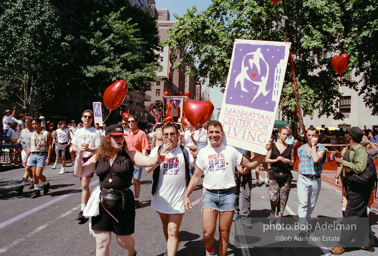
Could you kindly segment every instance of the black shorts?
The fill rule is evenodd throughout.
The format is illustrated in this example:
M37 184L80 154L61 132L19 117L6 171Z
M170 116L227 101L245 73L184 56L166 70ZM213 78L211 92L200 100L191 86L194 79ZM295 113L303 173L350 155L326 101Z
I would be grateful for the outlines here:
M130 235L134 233L135 221L135 216L134 195L130 189L124 192L125 205L123 211L121 207L117 210L113 211L110 211L119 222L118 224L104 209L100 202L100 214L92 218L92 229L95 231L106 231L113 232L118 235Z

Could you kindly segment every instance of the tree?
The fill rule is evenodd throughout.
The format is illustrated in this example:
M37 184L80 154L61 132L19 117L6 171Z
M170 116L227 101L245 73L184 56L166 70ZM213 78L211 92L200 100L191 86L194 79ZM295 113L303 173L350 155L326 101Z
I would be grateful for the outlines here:
M5 85L0 90L0 96L2 100L11 98L27 112L37 113L44 98L49 97L54 90L55 73L67 64L62 57L68 48L68 44L57 27L57 19L55 13L48 1L28 0L21 0L16 3L10 2L5 3L3 12L0 18L0 57L2 61L0 63L0 79L5 81Z
M157 52L160 48L155 19L140 8L128 5L125 1L89 0L69 0L64 2L53 0L59 11L60 26L64 34L73 36L71 56L73 64L68 67L70 76L68 80L78 89L86 93L86 97L90 100L101 100L102 94L106 87L116 80L123 79L128 82L129 89L139 91L145 91L148 86L148 81L155 81L155 72L158 68L157 57Z
M175 68L195 62L194 73L194 79L201 82L208 81L210 86L225 86L232 53L234 39L247 39L281 41L287 40L291 42L295 68L298 81L301 104L305 114L312 114L315 109L319 110L319 115L333 115L335 119L344 118L338 107L340 96L337 75L331 67L330 61L333 56L347 51L351 57L349 66L342 79L342 84L358 90L364 97L366 105L372 107L372 114L378 114L377 92L377 52L375 43L377 39L376 4L372 1L332 1L310 0L301 1L289 0L284 0L278 3L277 11L278 23L272 2L265 0L246 1L238 0L213 0L212 4L204 12L198 12L195 7L188 11L181 17L176 17L177 21L174 27L169 31L169 39L165 43L170 46L173 62L177 56L177 52L181 52L181 57ZM287 116L291 119L296 119L296 104L294 99L290 63L289 64L280 103ZM366 82L362 88L357 88L358 81L351 80L351 71L360 76Z

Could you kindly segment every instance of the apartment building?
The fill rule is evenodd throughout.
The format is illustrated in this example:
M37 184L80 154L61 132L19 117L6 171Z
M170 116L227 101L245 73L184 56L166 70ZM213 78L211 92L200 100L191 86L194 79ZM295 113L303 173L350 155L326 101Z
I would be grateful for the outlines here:
M168 46L163 46L159 54L159 69L157 72L158 81L154 81L150 83L151 89L146 92L146 97L150 96L150 100L145 100L145 106L146 110L149 110L149 106L157 101L163 101L163 94L166 90L173 96L178 96L182 95L186 92L190 92L195 100L201 100L201 90L200 85L197 85L192 77L185 72L191 67L182 67L179 69L173 69L173 65L177 63L171 63L170 58L170 50ZM168 9L164 8L157 9L158 16L157 25L160 39L164 40L168 39L168 30L175 25L175 21L170 21L170 14ZM182 56L180 51L177 57L177 61ZM153 120L152 115L149 115L149 120Z

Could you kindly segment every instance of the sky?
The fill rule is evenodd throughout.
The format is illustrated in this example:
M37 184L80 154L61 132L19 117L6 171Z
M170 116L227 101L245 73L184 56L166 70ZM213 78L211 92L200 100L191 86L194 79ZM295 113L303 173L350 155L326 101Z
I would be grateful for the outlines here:
M170 12L171 20L177 20L173 17L173 13L179 16L183 16L187 9L191 9L193 6L197 6L198 11L202 11L206 9L211 4L211 0L155 0L156 4L156 8L168 8L169 12ZM210 88L210 100L213 104L215 109L213 115L216 119L218 115L218 108L220 108L223 100L223 94L221 92L219 87Z

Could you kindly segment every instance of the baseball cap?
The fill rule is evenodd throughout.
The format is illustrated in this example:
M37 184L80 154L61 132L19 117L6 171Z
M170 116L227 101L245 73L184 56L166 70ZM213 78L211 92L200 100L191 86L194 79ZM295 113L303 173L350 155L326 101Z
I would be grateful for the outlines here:
M347 128L347 131L354 141L358 143L361 142L364 134L362 130L360 128L356 127L351 127L353 128Z
M122 127L122 125L114 124L115 125L111 125L106 128L105 133L107 135L111 135L115 136L120 135L124 135L124 131Z
M45 117L44 116L40 116L39 119L45 119Z
M7 109L6 108L5 113L12 112L11 110Z

